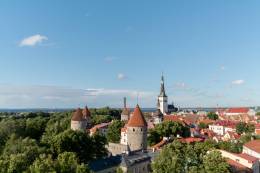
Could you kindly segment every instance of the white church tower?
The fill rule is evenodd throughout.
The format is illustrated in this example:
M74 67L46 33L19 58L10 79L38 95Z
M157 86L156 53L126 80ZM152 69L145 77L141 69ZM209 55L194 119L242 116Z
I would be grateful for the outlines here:
M164 114L168 113L168 98L165 92L164 81L164 77L162 74L161 81L160 95L158 96L159 104L160 111Z

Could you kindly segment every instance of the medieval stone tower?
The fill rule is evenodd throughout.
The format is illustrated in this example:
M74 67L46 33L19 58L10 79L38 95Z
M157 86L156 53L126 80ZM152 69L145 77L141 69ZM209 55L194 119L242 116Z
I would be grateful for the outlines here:
M158 96L160 111L164 114L168 113L168 98L165 92L164 81L164 77L162 74L161 81L160 95Z
M71 129L74 130L81 130L85 131L87 127L90 123L90 113L87 107L86 106L83 110L79 108L73 113L71 120Z
M142 150L146 150L147 146L147 123L139 106L138 104L134 110L133 114L128 122L127 127L127 142L129 147L131 151Z

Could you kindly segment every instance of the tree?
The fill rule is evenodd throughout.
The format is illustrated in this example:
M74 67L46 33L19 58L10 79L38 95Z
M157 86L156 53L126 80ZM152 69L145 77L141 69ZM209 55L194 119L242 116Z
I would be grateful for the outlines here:
M260 112L257 112L256 115L259 116L260 116Z
M152 129L150 130L149 131L149 135L148 133L147 141L149 146L152 146L158 143L159 141L160 143L161 137L156 130Z
M120 142L121 130L121 129L124 125L124 123L123 122L118 120L114 120L112 123L112 124L109 125L107 135L108 142L111 142L116 143Z
M209 112L207 115L208 118L212 120L217 120L218 119L218 115L217 114L213 112Z
M238 134L249 133L253 133L255 129L255 126L252 124L248 124L244 122L239 122L236 126L236 131Z
M167 121L165 122L164 122L160 124L159 124L155 127L155 131L162 137L171 137L179 135L183 137L187 137L190 136L189 130L190 129L184 126L181 123L177 122Z
M56 172L55 170L56 164L52 158L52 156L50 155L43 154L38 157L30 167L29 170L30 173L49 173L53 172L52 173Z
M169 173L173 172L174 173L208 173L205 169L203 164L205 159L205 155L210 151L214 149L217 143L211 140L207 140L203 143L187 144L180 143L179 141L175 140L174 142L164 147L162 151L160 153L155 159L153 163L152 162L152 167L153 173L159 173L164 172ZM214 163L213 161L211 164Z
M152 167L153 173L183 173L185 172L184 168L185 164L185 157L184 155L185 151L183 146L184 145L179 142L176 141L169 145L165 146L158 156L154 161L152 164Z
M69 152L64 152L58 156L57 160L53 160L51 155L46 155L44 154L37 158L31 166L28 172L33 173L46 173L44 172L53 173L57 173L55 172L62 173L88 173L90 172L87 166L87 165L79 163L75 153Z
M95 158L99 158L107 155L105 145L106 141L104 137L94 135L96 136L90 137L87 133L80 131L76 131L68 130L53 137L50 144L52 150L55 156L64 152L75 152L80 160L81 162L86 163L91 160Z
M208 125L202 122L200 122L198 126L199 126L200 129L204 129L208 128Z
M205 156L203 159L203 164L206 173L229 173L229 166L225 159L222 157L220 152L215 150L216 151L211 151L207 154Z
M239 134L241 134L245 132L246 128L246 123L242 122L239 122L236 126L236 132Z
M38 116L38 117L33 118L29 118L26 120L26 124L25 135L31 137L31 138L39 140L45 130L46 125L48 121L48 119L43 117Z

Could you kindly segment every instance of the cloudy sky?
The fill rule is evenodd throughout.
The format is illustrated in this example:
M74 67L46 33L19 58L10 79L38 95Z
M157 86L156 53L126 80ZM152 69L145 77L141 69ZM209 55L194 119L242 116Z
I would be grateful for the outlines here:
M42 1L28 0L24 1L16 0L2 0L0 6L0 108L73 108L87 104L91 107L99 107L104 106L121 107L124 95L128 98L129 106L133 107L137 102L143 107L155 107L160 85L160 74L164 72L167 92L170 101L181 107L190 106L194 107L215 106L251 106L260 105L260 9L260 1L254 0L249 1L239 0L218 0L214 1L204 0L196 1L192 0L182 1L168 0L164 1L138 0L125 1L119 0L75 0L48 0Z

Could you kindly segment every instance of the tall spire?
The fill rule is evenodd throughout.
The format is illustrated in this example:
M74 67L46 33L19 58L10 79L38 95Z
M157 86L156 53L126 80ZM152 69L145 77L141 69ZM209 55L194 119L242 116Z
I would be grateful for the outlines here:
M166 96L164 85L164 78L163 73L161 77L161 82L160 95L159 96L167 97Z

